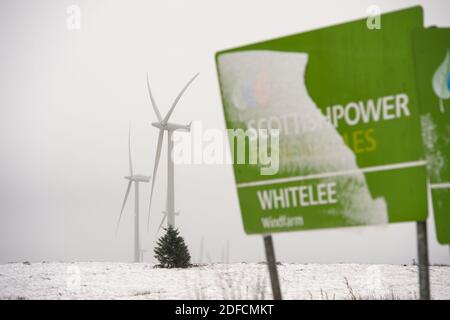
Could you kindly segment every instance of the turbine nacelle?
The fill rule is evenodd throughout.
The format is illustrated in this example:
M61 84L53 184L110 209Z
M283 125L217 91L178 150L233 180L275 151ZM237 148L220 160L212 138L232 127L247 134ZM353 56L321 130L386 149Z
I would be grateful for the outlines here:
M159 129L170 131L183 131L188 132L190 131L191 123L185 125L174 123L170 123L170 122L165 124L161 122L153 122L152 125L153 126Z
M138 182L143 182L148 183L150 180L150 176L140 175L142 174L135 174L137 175L129 176L125 176L124 178L131 181Z

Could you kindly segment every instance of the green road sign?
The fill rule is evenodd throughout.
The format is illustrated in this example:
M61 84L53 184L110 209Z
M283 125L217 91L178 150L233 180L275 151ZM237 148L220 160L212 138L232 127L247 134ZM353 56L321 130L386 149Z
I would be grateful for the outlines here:
M428 170L438 241L443 244L450 244L450 29L430 28L415 31L413 35L413 39L416 62L417 82L421 113L422 131L426 157L428 161Z
M279 145L275 136L268 139L259 139L259 150L255 152L253 138L246 139L244 145L237 134L230 136L232 150L235 154L234 172L245 231L251 234L422 220L427 218L426 171L421 136L412 47L412 30L422 27L422 8L416 7L405 10L381 15L381 29L370 30L365 19L241 47L217 53L216 60L227 129L240 129L251 137L252 130L279 129ZM245 148L245 164L238 163L236 155Z

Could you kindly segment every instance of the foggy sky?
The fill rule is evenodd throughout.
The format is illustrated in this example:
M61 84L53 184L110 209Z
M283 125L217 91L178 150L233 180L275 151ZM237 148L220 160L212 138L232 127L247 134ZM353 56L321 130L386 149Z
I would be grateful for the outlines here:
M200 119L204 127L225 129L214 59L215 52L227 48L318 28L365 17L367 6L377 4L385 12L420 4L424 7L425 25L448 26L449 1L263 1L259 0L191 1L0 1L0 8L0 262L23 261L131 261L133 256L133 197L127 205L117 238L114 231L126 185L124 176L128 174L128 122L133 122L132 145L135 172L151 175L158 131L149 124L157 119L150 106L145 84L145 73L149 72L155 97L163 115L186 81L196 72L201 73L175 110L172 120L182 123ZM194 261L198 261L200 242L204 238L205 256L202 262L221 261L221 251L229 240L231 262L264 260L262 236L246 236L243 230L231 165L177 165L175 169L176 209L181 212L176 221L190 249ZM378 227L364 227L279 234L274 236L277 259L288 262L324 262L411 263L416 257L415 223L404 223ZM144 259L153 263L152 247L165 204L166 148L163 149L154 196L150 232L145 232L149 187L141 185L142 246L150 251ZM430 259L431 263L449 263L449 247L437 244L432 217L428 220ZM66 27L67 7L73 4L81 7L81 30L70 30Z

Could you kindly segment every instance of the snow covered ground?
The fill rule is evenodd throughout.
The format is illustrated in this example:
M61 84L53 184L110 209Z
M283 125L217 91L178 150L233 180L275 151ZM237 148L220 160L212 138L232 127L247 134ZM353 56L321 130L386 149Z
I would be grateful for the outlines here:
M271 297L269 279L266 265L256 263L212 264L186 269L159 269L150 264L92 262L70 263L12 263L0 265L0 299L267 299ZM284 299L416 299L418 295L418 281L417 266L384 265L336 264L298 264L284 263L278 266ZM430 270L433 299L450 299L450 266L433 266Z

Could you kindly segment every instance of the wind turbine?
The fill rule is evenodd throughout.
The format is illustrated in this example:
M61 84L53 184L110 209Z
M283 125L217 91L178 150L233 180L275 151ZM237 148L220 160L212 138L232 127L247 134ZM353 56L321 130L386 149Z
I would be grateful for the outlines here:
M132 184L134 183L135 189L135 212L134 235L134 262L142 262L141 257L140 239L139 232L139 183L142 182L147 183L150 181L150 177L139 174L133 174L133 167L131 151L131 125L130 123L128 140L129 162L129 176L123 177L129 181L127 187L125 195L116 228L116 235L118 230L123 212L129 195Z
M173 143L172 136L174 131L182 131L189 132L190 130L191 122L187 125L183 125L169 122L170 117L173 112L175 107L186 90L198 75L197 72L187 83L176 97L171 107L163 119L152 94L150 86L148 74L147 75L147 86L152 106L159 122L153 122L151 125L159 129L159 133L158 137L153 174L151 189L147 227L149 227L150 215L154 185L161 153L162 144L165 130L168 134L168 159L167 188L166 209L158 229L158 232L167 217L167 226L175 226L175 214L174 204L175 200L174 195L174 165L172 157Z

